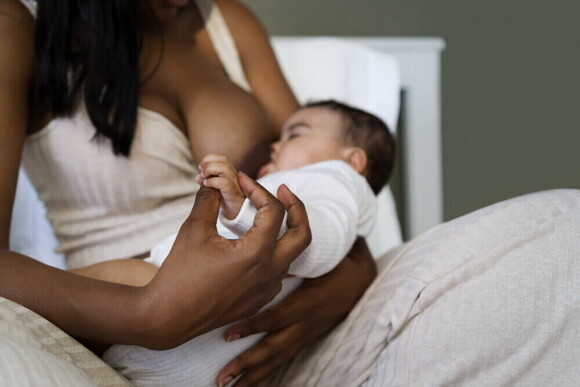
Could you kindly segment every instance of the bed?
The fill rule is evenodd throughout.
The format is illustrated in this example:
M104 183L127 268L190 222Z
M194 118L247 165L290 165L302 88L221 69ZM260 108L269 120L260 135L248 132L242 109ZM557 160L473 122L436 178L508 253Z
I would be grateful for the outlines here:
M438 205L424 208L412 215L428 214L426 223L415 222L412 241L403 243L391 191L388 187L381 193L376 233L368 239L372 252L378 259L380 275L349 316L324 340L302 352L270 381L269 385L291 386L476 385L576 385L580 377L580 297L580 190L562 189L536 193L502 202L439 225ZM274 45L293 88L301 100L334 97L375 112L393 128L397 127L400 91L407 81L402 76L408 63L399 56L381 53L382 42L332 38L276 38ZM27 309L0 297L0 384L60 386L122 386L128 383L87 349L46 320ZM56 243L37 198L25 175L21 173L14 212L10 244L13 248L54 266L64 267L64 259L51 251ZM324 51L324 61L334 63L331 71L315 71ZM413 192L415 199L427 201L431 192Z

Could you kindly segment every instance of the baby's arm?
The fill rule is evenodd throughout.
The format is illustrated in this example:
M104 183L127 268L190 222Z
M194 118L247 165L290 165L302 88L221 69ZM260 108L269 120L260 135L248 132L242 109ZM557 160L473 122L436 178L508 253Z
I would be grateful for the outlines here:
M202 160L199 166L200 173L196 178L196 183L217 189L221 192L222 200L221 206L223 215L228 219L235 219L243 205L245 198L238 181L237 172L229 160L225 156L217 154L208 154Z
M290 266L289 273L298 277L311 278L323 275L332 270L349 251L357 235L365 236L370 231L374 217L374 196L362 178L347 166L338 166L334 163L317 168L291 172L276 180L262 181L265 187L271 191L283 181L300 197L306 207L312 236L312 243ZM245 202L238 216L234 221L222 220L220 224L236 235L242 235L251 226L255 211L250 204ZM283 221L281 235L286 229Z

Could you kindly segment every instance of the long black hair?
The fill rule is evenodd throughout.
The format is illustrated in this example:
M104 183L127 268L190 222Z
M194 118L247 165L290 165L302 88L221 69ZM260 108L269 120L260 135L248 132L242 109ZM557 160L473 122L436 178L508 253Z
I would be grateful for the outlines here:
M99 135L107 136L111 141L113 153L129 156L137 119L138 59L141 43L141 38L138 26L138 0L37 0L38 6L35 42L35 49L39 64L37 83L37 92L53 116L67 116L73 112L79 101L84 100L88 114Z

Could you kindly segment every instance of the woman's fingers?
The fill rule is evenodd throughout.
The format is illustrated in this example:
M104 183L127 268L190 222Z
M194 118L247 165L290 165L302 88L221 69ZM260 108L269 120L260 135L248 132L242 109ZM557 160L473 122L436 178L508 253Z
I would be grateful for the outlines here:
M228 240L218 236L216 226L221 196L218 190L202 186L199 191L190 215L183 225L164 264L155 277L147 286L148 304L153 305L158 312L147 328L152 332L150 348L163 349L179 344L199 334L253 315L280 291L282 279L286 273L289 265L305 249L310 237L305 208L296 197L283 188L281 196L282 203L253 180L240 172L239 177L241 187L258 211L252 228L238 240ZM278 231L285 214L285 206L288 207L291 232L277 242ZM259 353L249 352L248 364L256 364ZM227 284L216 289L218 283ZM250 377L254 378L259 374L251 373ZM239 285L232 288L231 283Z
M290 330L276 333L266 337L259 343L233 360L222 369L217 377L218 384L223 383L229 379L232 380L241 375L243 376L235 382L235 386L253 386L257 384L269 375L275 369L283 365L298 352L299 346L288 346L288 342L292 340L295 335L299 334L298 330L293 331L292 327Z
M250 239L258 238L258 240L263 238L256 237L255 234L261 235L271 242L270 247L274 244L285 214L284 207L281 202L255 181L242 172L238 172L238 181L243 192L257 210L252 228L244 235L239 238L240 242ZM274 250L272 246L270 253ZM298 257L298 253L294 258Z
M218 375L218 381L226 380L229 375L235 377L243 373L242 377L236 382L236 387L256 384L277 368L289 361L297 352L319 339L347 315L374 277L375 273L375 266L364 240L358 239L351 252L333 271L319 278L304 281L302 286L277 305L271 308L270 312L265 312L238 323L227 330L226 337L234 338L246 336L253 333L266 331L268 335L262 341L243 353L227 365Z
M309 225L308 218L305 207L301 200L292 193L286 185L281 185L278 189L277 195L281 202L283 203L287 213L287 229L283 236L279 239L274 252L274 260L287 268L295 258L290 259L294 254L298 255L307 248L311 241L311 233Z
M298 322L302 318L302 314L306 313L303 302L300 297L301 291L302 290L298 289L287 297L284 302L276 305L247 319L236 323L227 329L224 335L225 341L246 337L253 334L265 332L274 332ZM300 310L300 314L295 312Z
M239 171L238 180L244 193L257 210L253 226L246 235L263 228L268 228L272 234L278 235L285 209L288 214L287 223L288 229L282 237L276 243L273 256L273 261L285 274L288 267L304 250L310 244L311 236L307 214L303 204L284 184L278 189L279 201L275 198L256 182L243 173Z
M217 234L217 226L216 226L221 200L221 195L217 190L201 186L196 195L196 199L186 223L196 231L196 235L202 233Z

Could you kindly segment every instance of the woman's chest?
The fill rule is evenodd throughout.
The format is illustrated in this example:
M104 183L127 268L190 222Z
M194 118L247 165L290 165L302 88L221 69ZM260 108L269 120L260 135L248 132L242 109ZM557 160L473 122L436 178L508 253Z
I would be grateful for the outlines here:
M253 94L231 81L223 62L218 56L206 33L197 33L191 42L181 42L165 41L157 54L145 46L141 65L144 82L140 89L139 106L155 111L166 117L180 129L190 141L194 158L198 159L207 153L223 153L235 157L238 148L246 152L253 144L271 141L275 131L263 105Z

